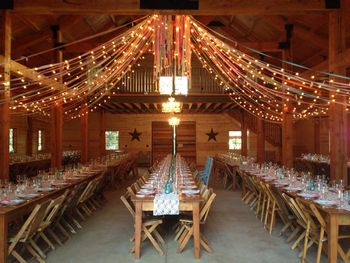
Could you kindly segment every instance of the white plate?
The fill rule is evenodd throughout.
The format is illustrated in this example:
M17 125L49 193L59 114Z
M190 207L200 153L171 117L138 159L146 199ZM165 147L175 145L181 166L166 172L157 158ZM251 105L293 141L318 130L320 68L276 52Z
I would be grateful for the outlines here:
M189 189L191 190L182 190L182 193L186 195L194 195L199 194L200 190L193 190Z
M13 200L2 200L0 203L1 205L10 206L15 206L20 204L26 201L24 200L19 199L15 199Z
M285 190L292 192L296 192L304 190L300 187L286 187Z
M315 202L323 206L330 206L337 205L337 201L333 200L317 199L319 200L315 200Z
M34 193L32 193L28 194L19 194L15 196L21 199L30 200L28 199L33 199L39 196L40 194Z

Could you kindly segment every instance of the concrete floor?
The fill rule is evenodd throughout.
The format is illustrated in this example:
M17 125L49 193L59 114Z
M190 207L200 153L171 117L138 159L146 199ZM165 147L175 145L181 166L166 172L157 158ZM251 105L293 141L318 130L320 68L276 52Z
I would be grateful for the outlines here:
M297 251L292 251L284 238L276 236L279 228L270 236L265 230L249 208L240 201L240 192L235 192L216 189L217 196L204 229L204 233L210 241L214 252L209 254L202 250L200 261L193 258L192 239L182 254L177 253L177 243L173 238L172 230L167 230L166 241L165 256L160 256L148 241L143 243L141 261L134 260L129 251L131 244L129 240L133 232L133 222L131 216L119 199L122 191L109 192L106 194L108 201L105 205L83 224L83 228L71 239L55 251L50 252L47 259L47 263L69 263L126 262L148 262L152 263L165 262L171 263L182 262L213 262L222 263L226 262L243 263L249 262L274 263L294 263L300 261L297 255ZM315 247L310 250L310 262L314 262ZM325 256L321 262L326 262Z

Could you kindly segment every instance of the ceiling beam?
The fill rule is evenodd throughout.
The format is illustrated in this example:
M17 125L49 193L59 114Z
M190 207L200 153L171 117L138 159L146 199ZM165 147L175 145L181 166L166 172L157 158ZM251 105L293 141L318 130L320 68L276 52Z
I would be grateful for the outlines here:
M33 81L40 82L45 86L50 87L54 87L55 89L59 89L61 90L66 89L66 86L52 79L41 74L40 74L34 70L23 65L15 61L11 60L10 65L10 70L13 74L18 76L27 78ZM0 55L0 65L1 65L5 63L3 55Z
M172 14L211 15L234 15L243 14L247 15L262 14L300 14L312 12L326 11L324 0L304 0L300 1L280 0L255 0L253 4L251 0L223 0L219 1L207 0L200 0L199 10L161 10L139 9L139 1L119 0L120 1L110 0L89 1L81 0L58 1L52 0L15 0L13 12L17 13L34 14L58 14L103 15L144 15L157 13L158 14Z
M295 23L294 22L293 34L294 34L300 38L309 42L316 46L317 46L323 49L327 49L328 45L328 39L324 37L318 35L311 30L308 30ZM264 21L268 23L271 26L282 32L285 32L285 24L292 23L280 16L264 16Z
M336 56L334 68L346 68L350 66L350 48L349 48L344 51L345 52L340 53ZM316 76L320 74L320 73L317 72L328 72L328 59L327 59L322 62L314 66L309 70L305 71L302 75L304 77L309 77L313 75Z

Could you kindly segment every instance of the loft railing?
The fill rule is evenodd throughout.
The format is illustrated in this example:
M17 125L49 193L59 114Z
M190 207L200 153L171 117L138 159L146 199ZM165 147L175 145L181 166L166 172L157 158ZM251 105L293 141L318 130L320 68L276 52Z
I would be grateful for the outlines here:
M153 78L153 70L150 68L146 69L135 70L124 75L122 79L118 82L116 86L116 90L120 93L137 93L142 94L155 93L156 89ZM191 87L189 90L189 94L193 93L200 94L200 93L207 94L224 94L224 88L220 86L216 80L203 68L193 68L191 78Z

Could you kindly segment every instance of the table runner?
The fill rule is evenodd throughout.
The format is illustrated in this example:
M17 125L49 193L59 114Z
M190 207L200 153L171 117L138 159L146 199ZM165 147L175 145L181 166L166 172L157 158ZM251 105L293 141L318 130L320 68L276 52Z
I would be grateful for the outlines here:
M178 215L179 213L179 197L177 193L171 193L169 194L157 194L154 199L154 205L153 214L154 216L165 215Z

